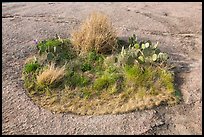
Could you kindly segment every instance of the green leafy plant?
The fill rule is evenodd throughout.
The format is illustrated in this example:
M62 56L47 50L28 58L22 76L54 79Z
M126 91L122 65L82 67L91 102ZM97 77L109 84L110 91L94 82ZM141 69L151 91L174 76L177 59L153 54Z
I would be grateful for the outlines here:
M40 55L42 54L46 54L47 56L47 61L51 62L52 61L58 62L63 61L67 61L74 58L76 55L75 51L73 49L69 40L63 39L54 38L54 39L45 40L40 42L36 45Z

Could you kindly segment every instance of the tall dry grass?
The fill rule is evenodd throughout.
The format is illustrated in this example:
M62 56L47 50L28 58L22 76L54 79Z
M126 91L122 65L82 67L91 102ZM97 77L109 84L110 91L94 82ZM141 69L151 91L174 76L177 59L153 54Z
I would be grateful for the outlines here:
M65 74L65 66L61 67L62 68L56 67L55 69L54 64L50 64L52 65L48 66L48 69L44 70L42 73L37 76L37 83L42 84L40 85L51 84L54 82L56 82L63 78Z
M98 12L94 12L83 22L79 29L71 34L71 39L72 43L77 50L81 52L86 52L94 50L99 53L105 53L109 52L113 50L117 44L116 37L117 39L116 32L113 27L111 22L110 21L107 16L102 13Z

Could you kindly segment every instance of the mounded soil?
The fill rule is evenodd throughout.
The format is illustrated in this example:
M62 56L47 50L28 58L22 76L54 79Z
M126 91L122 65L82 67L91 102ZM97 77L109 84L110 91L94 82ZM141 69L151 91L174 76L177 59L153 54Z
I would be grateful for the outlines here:
M202 76L202 41L202 3L135 3L115 3L111 2L103 3L60 3L56 2L52 3L15 3L2 3L2 98L2 134L134 134L138 135L143 134L162 134L173 135L177 134L182 135L202 135L202 99L201 94ZM172 107L162 106L152 109L116 115L86 116L82 116L66 113L56 114L48 110L41 108L32 102L32 101L27 95L21 77L24 60L30 56L34 55L36 48L33 41L35 39L41 40L54 37L57 34L63 38L68 38L73 30L77 28L80 24L92 11L102 11L110 17L114 26L117 30L119 38L126 39L130 36L135 33L139 39L149 39L154 42L160 42L159 48L167 53L171 56L170 61L178 67L175 69L176 75L176 83L183 95L183 99L180 104Z

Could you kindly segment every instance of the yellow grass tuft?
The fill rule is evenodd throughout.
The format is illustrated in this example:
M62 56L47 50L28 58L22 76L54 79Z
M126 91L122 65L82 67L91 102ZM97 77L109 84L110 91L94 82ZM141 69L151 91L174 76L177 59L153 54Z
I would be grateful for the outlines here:
M45 85L43 84L53 84L51 83L56 82L63 78L65 74L65 66L61 67L62 68L56 67L55 69L54 64L50 64L52 65L48 66L48 69L44 70L42 73L37 76L37 83Z
M110 21L107 17L107 16L101 13L97 12L93 13L92 13L89 18L86 19L85 22L83 22L79 30L72 33L71 35L71 39L72 43L76 49L77 50L81 52L85 52L94 50L99 53L106 53L112 51L117 44L116 38L117 38L116 32L115 31Z

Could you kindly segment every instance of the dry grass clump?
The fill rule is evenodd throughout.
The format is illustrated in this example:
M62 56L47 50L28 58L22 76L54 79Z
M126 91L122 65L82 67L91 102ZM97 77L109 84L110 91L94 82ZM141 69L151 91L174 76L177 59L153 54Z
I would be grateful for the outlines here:
M55 69L54 64L50 64L52 65L48 66L48 69L44 70L42 73L37 76L37 83L43 85L47 85L47 84L49 85L53 83L54 82L56 82L63 78L65 74L65 68L64 66L60 68L58 67L56 67Z
M83 22L79 30L72 33L71 38L72 43L77 50L81 52L85 52L94 50L99 53L105 53L109 52L113 50L117 43L116 38L116 33L111 23L107 17L107 16L101 13L97 12L93 13L92 13L89 18L86 19L85 22Z

